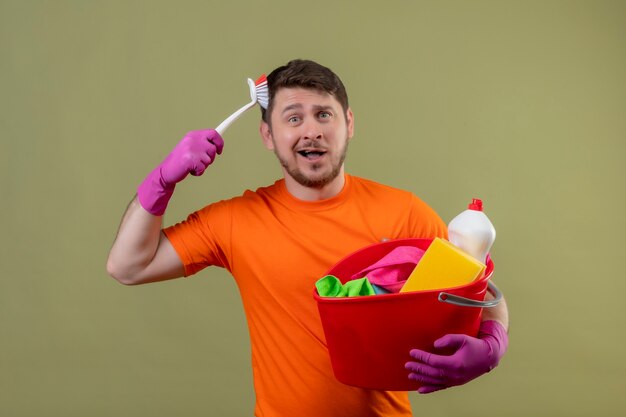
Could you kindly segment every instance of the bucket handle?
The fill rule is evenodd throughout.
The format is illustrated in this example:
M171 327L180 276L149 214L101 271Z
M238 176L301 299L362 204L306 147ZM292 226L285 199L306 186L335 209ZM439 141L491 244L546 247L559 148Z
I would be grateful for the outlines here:
M438 296L438 301L464 307L480 307L489 308L494 307L501 302L503 296L499 289L489 280L488 285L489 291L496 297L492 300L484 301L479 301L443 292L440 292Z

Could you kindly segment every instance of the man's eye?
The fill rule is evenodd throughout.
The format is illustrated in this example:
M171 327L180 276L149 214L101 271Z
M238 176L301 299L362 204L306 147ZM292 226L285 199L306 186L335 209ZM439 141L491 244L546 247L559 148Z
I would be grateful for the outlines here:
M332 117L331 116L331 113L324 111L319 113L319 117L323 119L328 118Z
M299 121L299 117L295 116L292 116L288 118L288 122L293 123L297 123Z

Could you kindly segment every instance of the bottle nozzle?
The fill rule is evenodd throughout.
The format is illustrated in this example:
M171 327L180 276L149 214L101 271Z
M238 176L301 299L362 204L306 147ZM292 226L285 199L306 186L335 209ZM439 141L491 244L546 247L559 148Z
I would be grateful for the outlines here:
M483 211L483 204L481 199L473 198L471 203L467 207L471 210L479 211Z

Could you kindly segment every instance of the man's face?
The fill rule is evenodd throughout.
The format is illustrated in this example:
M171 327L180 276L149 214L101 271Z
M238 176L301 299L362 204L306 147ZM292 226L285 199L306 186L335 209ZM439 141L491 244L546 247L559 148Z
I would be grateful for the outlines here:
M342 173L348 142L353 134L353 116L350 108L345 115L341 105L332 95L314 90L299 88L282 88L276 92L273 101L273 108L270 118L271 126L263 122L261 126L261 133L266 147L274 151L282 166L286 177L291 177L299 184L306 187L320 188L330 183Z

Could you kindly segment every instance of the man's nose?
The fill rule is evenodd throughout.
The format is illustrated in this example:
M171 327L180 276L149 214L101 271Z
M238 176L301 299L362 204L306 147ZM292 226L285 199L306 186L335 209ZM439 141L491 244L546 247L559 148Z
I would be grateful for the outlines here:
M307 120L303 125L303 135L304 139L322 139L322 131L320 125L314 120Z

